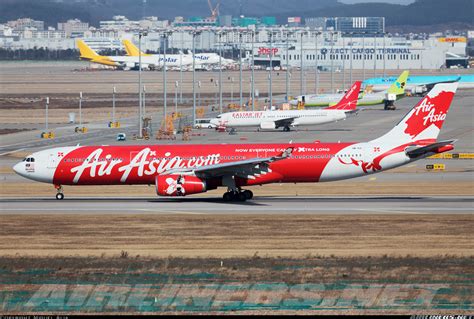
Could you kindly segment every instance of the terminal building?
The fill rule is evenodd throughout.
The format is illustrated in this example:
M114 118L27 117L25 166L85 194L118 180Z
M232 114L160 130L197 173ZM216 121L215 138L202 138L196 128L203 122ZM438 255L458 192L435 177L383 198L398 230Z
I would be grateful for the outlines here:
M385 32L385 17L317 17L315 18L305 18L305 26L314 29L318 29L324 31L337 31L345 34L349 34L358 37L370 37L377 36L382 37Z
M190 50L194 47L197 52L232 52L232 58L238 59L238 51L242 49L244 61L249 64L253 53L255 63L264 67L270 65L269 52L273 52L272 59L274 65L289 66L293 68L318 68L322 70L363 69L438 69L444 67L467 65L466 51L468 42L465 36L444 37L440 34L419 37L407 36L390 36L385 31L385 18L378 17L307 18L305 22L307 27L274 26L275 21L273 17L252 18L223 16L221 21L231 26L191 27L180 17L176 17L170 30L168 20L160 20L156 17L147 17L137 21L128 20L125 16L114 16L112 20L101 21L99 29L77 20L70 20L58 24L58 30L48 27L45 31L43 22L30 19L21 19L0 25L0 47L14 50L23 49L46 48L52 50L76 49L75 38L83 38L94 50L123 50L121 41L126 38L138 44L138 30L148 29L147 35L142 38L142 51L160 52L163 48L166 40L166 47L176 52ZM171 32L165 40L163 36L163 31ZM195 19L197 24L207 21Z

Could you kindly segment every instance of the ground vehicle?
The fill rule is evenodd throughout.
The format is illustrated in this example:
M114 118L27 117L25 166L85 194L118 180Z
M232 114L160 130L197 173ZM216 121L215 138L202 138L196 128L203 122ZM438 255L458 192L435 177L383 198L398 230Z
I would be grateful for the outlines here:
M215 124L211 123L211 118L202 118L200 119L196 119L194 124L194 128L200 129L203 128L207 128L209 129L218 127Z
M124 133L120 133L118 134L117 135L116 140L119 141L126 141L126 134Z

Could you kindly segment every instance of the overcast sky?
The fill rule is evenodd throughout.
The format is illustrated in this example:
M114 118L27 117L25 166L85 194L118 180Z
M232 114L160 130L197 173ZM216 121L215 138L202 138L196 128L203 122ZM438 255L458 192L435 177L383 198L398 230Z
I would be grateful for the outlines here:
M377 2L382 2L396 4L409 4L414 2L416 0L339 0L339 2L350 4L357 3Z

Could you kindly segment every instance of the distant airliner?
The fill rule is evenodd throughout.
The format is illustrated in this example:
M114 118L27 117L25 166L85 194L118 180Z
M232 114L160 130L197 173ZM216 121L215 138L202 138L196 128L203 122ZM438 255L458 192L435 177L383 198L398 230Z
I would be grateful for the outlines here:
M397 78L392 79L390 87L381 92L369 93L362 93L361 98L357 102L357 106L362 106L384 104L386 98L386 94L394 94L398 98L403 97L405 93L405 89L406 81L410 71L405 71ZM340 100L344 93L340 93L336 94L309 94L301 96L297 96L296 99L290 101L290 104L295 105L304 101L305 107L309 107L333 105Z
M116 67L123 70L138 69L139 65L139 56L103 56L98 54L93 50L82 40L77 40L77 45L80 51L80 59L100 64ZM142 69L148 69L152 70L164 66L164 57L160 56L142 55L141 59ZM187 66L192 64L192 58L186 55L176 55L166 55L166 63L167 67L178 67L181 65ZM182 65L180 62L182 58Z
M213 65L218 65L219 61L223 67L228 65L235 64L235 61L230 59L220 58L219 54L213 53L195 53L194 57L195 59L195 64L197 68L202 66ZM138 57L140 52L138 48L129 40L123 40L122 42L126 50L128 56L134 56ZM146 54L142 52L142 56L151 56L160 57L163 55L156 55ZM192 54L180 54L185 55L187 59L192 61ZM166 56L169 57L168 53Z
M361 81L356 81L346 94L342 97L338 103L330 107L324 109L310 110L290 110L268 111L254 111L232 112L224 113L211 120L210 123L218 127L228 127L232 128L241 127L258 127L262 129L277 129L282 127L284 131L290 131L290 127L305 125L323 124L346 119L348 115L355 112L361 84Z
M447 82L453 82L455 81L459 83L458 89L470 89L474 88L474 74L466 74L462 75L443 75L421 76L408 76L406 83L406 89L410 90L415 87L420 86L425 86L429 91L436 83ZM370 85L373 91L382 91L387 89L394 80L394 77L381 77L377 78L370 78L363 81L363 85Z

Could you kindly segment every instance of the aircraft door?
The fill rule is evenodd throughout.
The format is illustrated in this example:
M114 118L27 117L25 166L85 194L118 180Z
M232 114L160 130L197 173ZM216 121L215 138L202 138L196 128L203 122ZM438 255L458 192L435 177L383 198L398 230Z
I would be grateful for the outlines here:
M48 159L48 161L47 168L52 169L58 168L57 167L59 162L59 158L58 158L57 154L49 154Z

